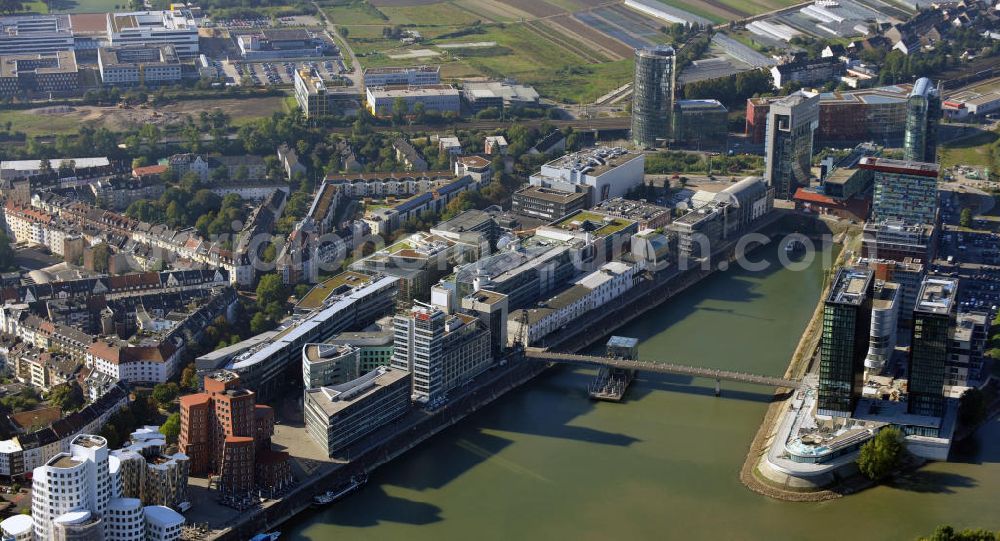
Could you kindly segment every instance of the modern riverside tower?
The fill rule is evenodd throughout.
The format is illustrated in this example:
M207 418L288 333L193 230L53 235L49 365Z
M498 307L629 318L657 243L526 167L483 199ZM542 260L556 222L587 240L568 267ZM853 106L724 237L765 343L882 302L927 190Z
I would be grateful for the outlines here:
M632 141L639 148L652 148L665 141L669 136L672 128L671 115L673 110L676 78L676 59L674 49L668 45L635 49L635 75L633 89L632 114Z
M871 270L843 268L838 271L824 306L823 326L821 344L820 377L817 401L817 413L821 415L843 417L851 416L857 398L861 395L864 362L869 346L869 338L873 297L875 281Z
M937 135L938 123L942 113L941 100L939 92L928 78L920 78L915 83L907 102L907 114L904 138L904 156L906 160L925 162L936 162Z
M955 320L955 299L958 287L958 280L941 278L926 278L921 287L914 310L910 357L908 375L908 412L912 414L939 417L943 415L945 402L944 391L945 373L950 351L951 330Z

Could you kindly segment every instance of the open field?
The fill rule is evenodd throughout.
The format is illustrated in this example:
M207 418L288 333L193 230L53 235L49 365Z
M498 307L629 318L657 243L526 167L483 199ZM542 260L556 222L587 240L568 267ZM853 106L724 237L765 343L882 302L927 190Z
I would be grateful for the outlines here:
M276 112L289 110L283 97L273 97L184 101L173 103L153 109L120 109L116 107L81 106L66 106L25 110L0 111L0 124L11 120L13 130L23 132L30 136L75 134L81 125L89 125L116 130L134 129L144 124L154 124L163 127L181 125L189 115L197 119L200 112L220 109L229 115L233 124L238 126L257 118L267 117Z
M54 0L50 3L53 12L86 13L103 13L127 8L128 2L124 0Z
M447 26L451 27L471 24L475 21L482 19L477 14L464 9L460 3L446 2L419 6L383 7L379 10L389 17L393 24L424 26Z
M992 166L990 154L993 143L1000 138L999 133L987 131L952 144L942 145L940 149L940 158L941 166L946 168L958 165L965 165L977 167L988 167Z

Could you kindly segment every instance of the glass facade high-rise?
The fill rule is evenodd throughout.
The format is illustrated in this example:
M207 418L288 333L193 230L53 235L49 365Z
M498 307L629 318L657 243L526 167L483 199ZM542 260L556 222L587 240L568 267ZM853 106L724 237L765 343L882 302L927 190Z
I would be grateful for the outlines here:
M928 78L921 78L916 81L907 102L907 114L904 138L904 156L906 160L926 162L936 162L937 135L938 123L942 113L941 101L939 92Z
M943 415L945 402L944 385L949 352L950 334L955 318L955 298L958 286L957 280L940 278L928 278L923 281L914 310L913 323L908 375L908 412L913 414L939 417Z
M864 269L841 268L838 272L824 305L823 325L820 352L820 376L817 400L817 413L821 415L846 417L850 415L862 389L864 362L868 349L873 295L875 282L872 271Z
M676 76L676 60L674 48L667 46L635 49L635 74L633 88L632 115L632 141L638 148L653 148L668 138L672 128L671 116L673 111Z
M938 164L870 157L865 157L860 161L859 168L872 171L874 179L874 191L872 217L871 222L896 221L911 225L935 224L938 206L938 191L937 180L939 173Z
M812 95L799 91L772 103L768 112L765 144L766 148L765 177L775 191L775 198L789 200L793 198L798 187L807 185L811 174L811 159L813 148L813 136L818 124L820 95Z

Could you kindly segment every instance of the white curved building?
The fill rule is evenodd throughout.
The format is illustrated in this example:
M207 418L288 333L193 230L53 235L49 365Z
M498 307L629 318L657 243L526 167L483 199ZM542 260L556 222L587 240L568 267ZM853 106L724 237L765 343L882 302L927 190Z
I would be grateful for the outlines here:
M142 541L146 539L171 540L179 538L183 517L178 514L168 515L161 511L153 511L156 524L149 523L149 516L140 499L121 497L131 462L127 456L124 465L120 456L110 456L106 440L101 436L82 434L72 440L69 453L59 453L44 465L34 469L32 493L32 528L35 539L66 541L102 539L106 541ZM147 531L154 526L158 534L151 537Z
M0 522L0 534L5 539L11 539L15 541L33 541L33 523L32 518L28 515L14 515Z
M901 294L898 284L891 282L882 282L876 286L873 300L869 344L869 350L864 362L866 374L879 375L890 361L897 342L897 326Z

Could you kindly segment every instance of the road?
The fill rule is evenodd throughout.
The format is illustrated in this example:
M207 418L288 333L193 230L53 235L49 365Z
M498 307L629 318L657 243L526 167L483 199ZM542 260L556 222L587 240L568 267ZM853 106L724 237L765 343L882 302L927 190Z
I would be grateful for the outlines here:
M359 94L363 92L364 87L363 78L363 72L355 54L348 42L343 36L339 34L334 24L328 19L326 14L322 9L317 2L313 1L312 4L316 8L328 34L330 34L331 39L337 43L341 50L341 56L346 55L351 67L349 72L342 75L349 79L353 87L358 90Z

